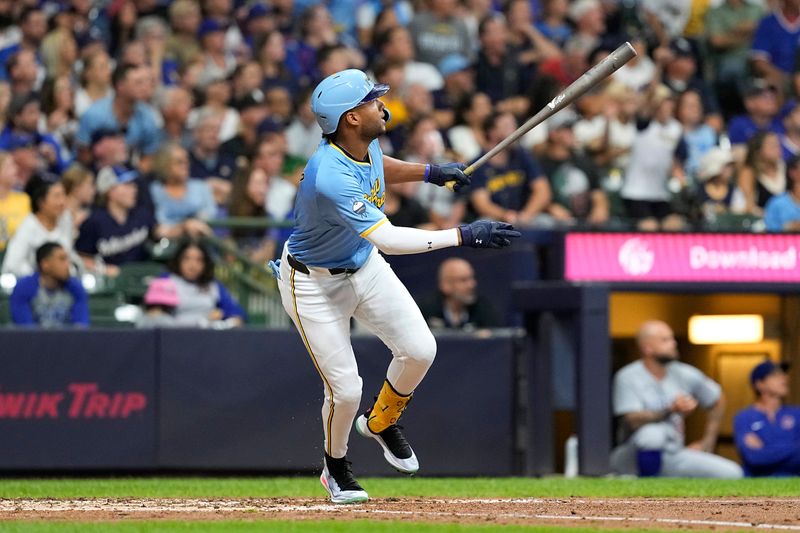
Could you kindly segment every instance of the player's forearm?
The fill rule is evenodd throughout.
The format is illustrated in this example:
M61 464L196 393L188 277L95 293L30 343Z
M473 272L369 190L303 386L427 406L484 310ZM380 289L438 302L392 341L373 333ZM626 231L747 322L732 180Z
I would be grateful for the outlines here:
M460 245L460 233L457 228L432 231L413 228L394 226L389 221L378 227L365 238L381 251L389 255L398 255L420 253Z
M651 423L663 422L670 415L671 411L668 409L657 411L642 411L627 413L623 416L625 422L631 430L636 430L645 425Z
M403 161L384 155L383 157L384 175L385 183L399 183L419 181L423 181L425 176L425 169L426 165L417 163L411 163Z
M725 409L725 401L724 396L721 395L719 399L709 411L707 417L704 433L701 442L705 451L713 451L716 445L721 422Z

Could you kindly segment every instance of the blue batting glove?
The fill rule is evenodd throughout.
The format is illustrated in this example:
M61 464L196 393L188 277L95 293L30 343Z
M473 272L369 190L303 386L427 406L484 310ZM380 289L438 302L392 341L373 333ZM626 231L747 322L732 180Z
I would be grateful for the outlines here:
M457 191L471 183L471 178L463 172L468 166L460 163L448 163L450 164L440 165L430 164L426 165L424 181L440 186L444 186L449 182L453 182L452 190Z
M479 220L469 224L465 224L458 227L461 234L461 245L476 248L488 248L497 249L510 246L511 239L520 237L521 233L515 230L513 226L507 223L488 220Z

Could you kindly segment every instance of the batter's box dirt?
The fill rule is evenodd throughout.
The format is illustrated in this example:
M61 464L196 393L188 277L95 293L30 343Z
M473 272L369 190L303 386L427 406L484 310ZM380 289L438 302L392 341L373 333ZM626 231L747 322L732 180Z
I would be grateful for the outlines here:
M689 499L606 499L584 498L550 499L376 499L365 504L345 506L333 505L321 499L98 499L0 499L0 520L45 520L100 521L133 519L140 520L162 519L166 520L269 519L289 520L308 519L317 520L334 519L338 521L351 519L396 520L423 522L518 524L531 525L567 525L628 527L656 529L736 529L800 531L800 499L775 498Z

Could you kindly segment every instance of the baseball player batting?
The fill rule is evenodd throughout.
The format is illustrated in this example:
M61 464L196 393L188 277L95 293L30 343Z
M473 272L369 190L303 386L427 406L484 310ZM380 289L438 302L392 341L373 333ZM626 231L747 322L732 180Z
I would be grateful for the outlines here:
M436 354L436 342L414 300L377 250L390 254L414 254L454 246L499 249L521 235L509 224L484 220L446 230L430 231L393 226L384 215L385 183L423 181L442 186L453 180L457 189L471 182L460 164L438 165L411 164L383 155L377 138L384 133L390 116L380 99L389 89L388 85L374 84L362 71L351 69L328 76L314 90L311 107L325 136L305 168L295 200L295 227L278 262L270 264L278 280L283 306L291 317L325 386L322 413L325 452L321 482L335 504L368 501L368 494L355 479L346 457L350 430L354 420L357 433L378 443L388 464L401 472L413 475L420 467L416 456L397 424L411 397L431 365ZM363 385L350 341L350 321L353 316L378 336L391 349L393 357L374 404L362 415L357 417Z

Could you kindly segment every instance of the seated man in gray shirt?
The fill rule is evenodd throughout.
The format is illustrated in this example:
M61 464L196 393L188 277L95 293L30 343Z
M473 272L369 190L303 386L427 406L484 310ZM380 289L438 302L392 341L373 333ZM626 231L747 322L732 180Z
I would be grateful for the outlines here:
M624 367L617 372L613 381L613 414L619 418L621 444L613 450L611 458L612 470L619 474L650 476L728 478L742 478L742 468L734 462L713 454L724 409L724 398L720 386L697 369L677 360L679 356L673 332L666 323L659 321L647 321L640 327L637 338L641 359ZM699 405L709 411L703 436L698 442L686 445L684 419Z

